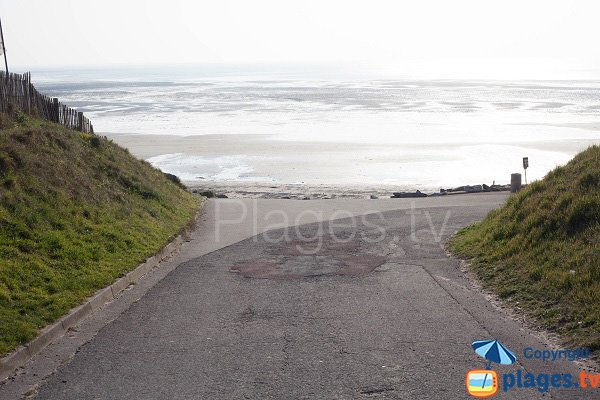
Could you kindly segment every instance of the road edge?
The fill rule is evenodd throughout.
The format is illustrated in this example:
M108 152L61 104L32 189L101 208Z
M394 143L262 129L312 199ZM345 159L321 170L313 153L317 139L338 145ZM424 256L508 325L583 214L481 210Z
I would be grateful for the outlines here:
M473 269L470 259L460 257L453 253L449 248L445 247L446 254L450 258L459 261L459 270L470 285L473 290L483 296L494 309L526 330L533 336L552 350L563 350L568 343L565 338L557 332L545 328L542 323L535 319L525 311L520 309L514 304L509 301L502 299L493 288L487 287L481 279ZM573 362L574 364L582 369L593 372L600 371L600 360L593 358L582 360L577 360Z

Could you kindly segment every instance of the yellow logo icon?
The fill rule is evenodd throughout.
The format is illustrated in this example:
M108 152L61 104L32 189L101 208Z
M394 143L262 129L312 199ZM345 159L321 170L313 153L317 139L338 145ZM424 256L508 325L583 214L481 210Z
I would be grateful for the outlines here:
M469 370L466 375L466 384L467 392L472 396L479 398L485 398L490 397L496 394L498 389L498 381L497 372L490 370Z

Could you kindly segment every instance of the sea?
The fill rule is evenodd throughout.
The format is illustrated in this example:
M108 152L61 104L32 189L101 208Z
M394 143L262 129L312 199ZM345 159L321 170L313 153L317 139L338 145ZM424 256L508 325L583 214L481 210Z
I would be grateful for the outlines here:
M127 145L134 154L164 171L178 175L187 182L265 182L274 184L385 185L430 190L467 184L508 183L511 173L524 173L522 158L528 156L527 180L532 181L541 178L555 167L566 163L578 152L593 144L600 144L600 81L561 80L498 81L494 80L413 79L406 77L390 77L297 71L240 70L233 67L188 67L167 67L56 69L32 71L33 82L39 90L85 113L94 124L95 132Z

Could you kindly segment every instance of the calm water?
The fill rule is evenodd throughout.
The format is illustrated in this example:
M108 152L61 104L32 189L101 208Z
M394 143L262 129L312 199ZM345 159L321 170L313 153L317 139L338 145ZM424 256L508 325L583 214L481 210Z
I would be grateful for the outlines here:
M34 71L34 81L40 90L84 111L92 120L97 132L116 137L121 134L137 134L141 145L153 140L150 135L172 135L172 143L146 157L155 165L188 180L223 180L352 184L383 183L433 188L464 183L507 182L511 172L521 172L521 157L529 156L531 165L528 176L538 179L556 165L564 163L579 150L600 141L600 81L546 81L524 82L374 79L338 78L314 76L227 72L189 69L156 72L140 71ZM181 137L197 135L247 135L240 149L207 150L199 140L193 147ZM129 141L132 151L136 154L136 143Z

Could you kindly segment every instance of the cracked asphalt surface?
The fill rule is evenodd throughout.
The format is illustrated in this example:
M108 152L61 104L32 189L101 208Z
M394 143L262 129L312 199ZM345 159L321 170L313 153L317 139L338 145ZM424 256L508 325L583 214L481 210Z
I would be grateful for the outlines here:
M469 348L472 340L496 338L517 354L518 364L494 368L499 372L578 372L573 363L544 363L520 359L524 346L543 348L544 343L501 310L495 308L462 274L459 261L447 256L442 244L457 229L482 218L498 201L483 197L478 205L394 210L368 216L269 231L183 263L101 331L38 388L37 399L466 399L465 371L484 368L484 362ZM516 389L495 397L522 399L559 398L596 398L594 393L572 390L541 392L530 389Z

